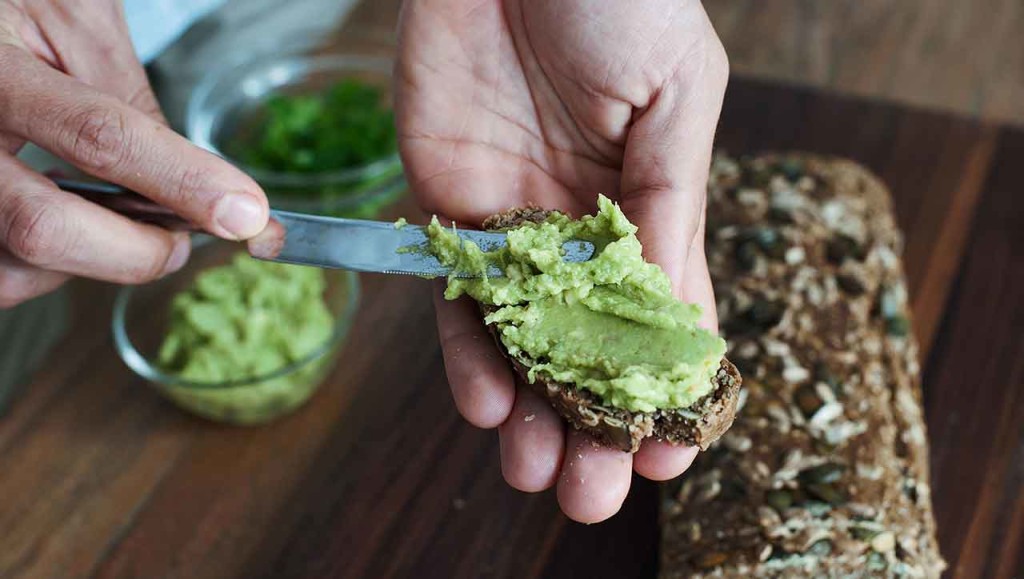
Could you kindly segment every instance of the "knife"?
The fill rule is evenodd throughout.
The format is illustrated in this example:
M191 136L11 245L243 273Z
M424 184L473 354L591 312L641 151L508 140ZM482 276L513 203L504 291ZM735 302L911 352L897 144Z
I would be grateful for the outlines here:
M429 252L426 227L411 225L399 227L387 222L318 216L271 209L268 228L247 243L249 254L258 259L325 268L338 268L356 271L437 277L450 275L452 271ZM105 183L54 178L54 182L64 191L74 193L129 218L174 230L201 231L198 227L145 197L116 185ZM503 247L507 241L505 233L453 229L463 242L472 241L484 251L492 251ZM568 262L585 262L593 256L595 249L591 241L573 240L563 244L563 259ZM486 271L487 277L504 277L504 271L493 263ZM470 277L465 272L454 272L457 277Z
M416 275L426 277L447 276L453 272L429 252L429 239L425 227L410 225L398 226L387 222L328 217L272 210L270 223L262 233L248 242L249 254L259 259L326 268L339 268L362 272ZM506 235L501 233L453 229L463 242L472 241L484 251L491 251L503 247L507 241ZM595 251L591 242L573 240L563 244L563 260L571 262L589 261ZM487 268L487 277L504 277L504 271L494 263ZM462 272L454 272L457 277L470 277Z

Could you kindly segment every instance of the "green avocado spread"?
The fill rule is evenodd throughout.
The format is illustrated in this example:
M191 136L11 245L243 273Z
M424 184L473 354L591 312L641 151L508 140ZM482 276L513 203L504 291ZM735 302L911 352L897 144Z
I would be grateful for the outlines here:
M244 254L238 254L230 265L213 268L198 275L193 286L173 299L169 329L159 353L159 361L162 367L188 380L205 383L252 378L267 374L302 359L324 344L333 330L333 318L323 299L325 281L321 270L255 260Z
M255 260L245 254L237 254L230 264L209 269L198 274L190 288L173 297L167 331L158 353L158 364L164 371L192 382L210 385L228 382L236 385L231 387L198 388L190 386L168 386L163 390L180 406L212 419L244 424L264 422L298 406L312 395L328 367L329 357L317 358L304 363L331 339L335 323L324 297L326 281L322 270ZM277 376L271 374L296 363L294 370Z
M445 297L452 300L464 294L496 308L484 321L495 325L506 350L528 368L530 382L541 378L572 384L595 393L613 407L642 412L689 407L712 389L712 378L725 352L725 340L696 325L702 311L698 305L681 303L672 295L669 278L657 265L645 262L635 228L617 205L601 195L598 214L577 220L555 213L539 224L529 223L508 232L506 247L487 253L471 242L465 242L434 218L428 228L431 252L454 272L478 277L449 277ZM562 260L562 245L573 240L589 241L595 245L595 256L587 262L571 263ZM502 268L506 277L488 278L485 274L490 263Z

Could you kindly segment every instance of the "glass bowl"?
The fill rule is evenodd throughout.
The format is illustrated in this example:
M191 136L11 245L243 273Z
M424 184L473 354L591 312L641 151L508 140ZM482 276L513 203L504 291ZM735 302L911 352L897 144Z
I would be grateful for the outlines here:
M386 98L391 99L391 60L383 57L348 55L286 55L260 59L211 70L197 85L187 107L185 126L188 137L198 145L232 162L250 175L264 188L274 208L306 213L371 219L384 207L400 197L407 189L399 154L395 152L363 166L316 173L295 173L271 171L247 165L230 154L231 143L251 139L266 100L274 94L301 95L320 94L343 79L355 79L379 89Z
M359 299L358 275L346 270L325 270L325 303L334 320L333 330L325 341L299 360L257 376L243 376L220 382L196 382L168 373L157 364L157 355L168 330L172 298L191 287L197 276L210 268L227 264L237 254L243 251L240 245L203 236L195 236L193 254L188 265L180 271L151 284L123 288L115 298L112 326L115 347L122 360L138 375L145 379L166 397L185 410L214 421L240 425L251 425L265 423L295 410L311 397L331 369L350 327Z

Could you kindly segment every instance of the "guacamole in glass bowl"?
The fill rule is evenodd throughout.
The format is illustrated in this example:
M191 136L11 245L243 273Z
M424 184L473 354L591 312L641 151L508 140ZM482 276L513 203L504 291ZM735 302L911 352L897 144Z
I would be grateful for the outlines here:
M185 269L151 285L124 288L116 299L113 325L115 344L124 362L179 407L212 420L241 425L265 423L293 411L309 399L327 375L347 333L358 299L357 276L348 271L319 269L258 261L239 251L236 244L208 240L195 250L192 261Z
M383 58L339 55L273 57L214 71L198 85L190 101L186 122L188 135L195 143L230 160L251 175L266 191L274 208L342 217L372 218L407 190L398 151L391 102L391 61Z

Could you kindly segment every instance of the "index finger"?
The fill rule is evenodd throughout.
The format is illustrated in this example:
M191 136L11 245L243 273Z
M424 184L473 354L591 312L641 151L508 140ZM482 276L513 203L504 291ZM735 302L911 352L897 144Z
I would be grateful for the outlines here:
M88 173L135 190L219 236L230 239L249 239L264 228L270 212L261 188L249 177L225 161L197 147L159 122L112 96L104 94L49 67L22 50L9 45L0 47L0 69L4 70L5 80L0 85L0 130L31 141L74 164Z

